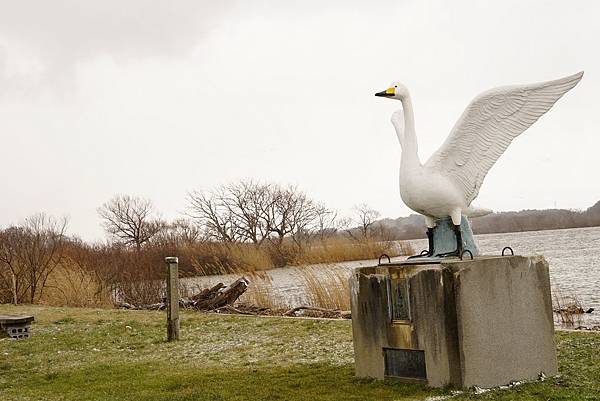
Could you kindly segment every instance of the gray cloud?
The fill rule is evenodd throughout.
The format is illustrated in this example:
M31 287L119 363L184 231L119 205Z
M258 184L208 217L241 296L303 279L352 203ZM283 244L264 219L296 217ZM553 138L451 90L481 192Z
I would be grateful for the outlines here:
M24 0L20 1L0 1L0 82L4 83L3 92L9 92L13 89L34 89L37 84L64 82L76 64L94 57L108 56L117 61L127 62L128 60L151 57L167 57L172 58L187 54L206 34L218 24L223 14L236 3L229 1L201 1L185 0L174 2L134 0L120 1L116 0L88 1L69 0L41 1ZM25 64L25 68L35 65L37 71L10 71L11 63Z

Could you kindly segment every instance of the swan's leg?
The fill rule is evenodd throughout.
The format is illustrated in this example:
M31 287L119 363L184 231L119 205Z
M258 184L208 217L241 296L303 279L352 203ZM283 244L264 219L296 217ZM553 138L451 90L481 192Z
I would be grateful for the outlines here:
M428 247L428 251L427 256L429 257L433 256L434 248L434 237L433 232L436 225L435 218L430 216L425 216L425 222L427 227Z
M457 247L455 251L437 254L436 256L438 257L457 256L462 259L462 254L464 250L463 247L463 243L461 229L461 221L462 217L460 208L452 212L450 217L451 217L453 225L453 229L456 237Z
M425 216L425 221L427 228L428 248L427 252L423 251L418 255L409 256L407 259L411 259L423 257L429 257L433 256L434 247L433 238L433 231L436 224L434 218L429 216Z

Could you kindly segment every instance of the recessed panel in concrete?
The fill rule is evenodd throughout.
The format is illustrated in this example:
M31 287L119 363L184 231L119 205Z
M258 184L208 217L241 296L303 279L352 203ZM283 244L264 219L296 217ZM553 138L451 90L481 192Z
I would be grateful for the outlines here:
M420 350L387 348L384 348L385 377L391 377L426 380L426 371L424 351Z

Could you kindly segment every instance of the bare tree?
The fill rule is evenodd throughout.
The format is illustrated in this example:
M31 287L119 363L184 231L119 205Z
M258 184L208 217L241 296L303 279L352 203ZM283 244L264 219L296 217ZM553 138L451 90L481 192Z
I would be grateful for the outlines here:
M245 240L253 243L256 247L260 247L265 239L267 239L270 231L271 220L270 215L264 211L269 210L269 206L273 203L272 186L267 184L260 184L250 180L245 180L222 187L220 200L222 204L233 218L232 222L238 234Z
M285 237L293 233L295 228L293 224L292 214L296 204L295 194L293 189L285 189L277 187L273 189L272 195L272 201L268 205L264 205L263 213L270 222L269 225L269 232L278 235L275 239L277 244L281 245Z
M16 227L10 227L0 232L0 278L3 282L0 288L8 289L13 304L17 305L20 298L18 290L23 288L23 266L18 260L18 256L17 252L18 248L19 238L22 234L22 228Z
M286 237L290 237L300 246L300 241L313 233L319 226L319 214L323 214L325 209L322 205L318 205L295 187L291 186L283 187L273 184L262 184L247 180L219 187L212 191L196 191L188 194L188 215L196 220L204 227L211 238L228 243L233 242L250 242L259 248L266 239L277 246L281 245Z
M275 239L276 245L281 245L286 236L294 236L298 237L309 228L310 224L316 220L315 205L313 201L295 187L291 186L284 188L277 186L273 186L271 193L271 202L265 206L263 213L269 221L269 232L276 235Z
M269 205L269 209L264 212L270 220L269 231L275 235L275 238L269 238L277 247L281 246L286 237L290 237L300 249L303 247L303 243L309 240L312 236L319 228L319 214L324 212L324 207L311 199L304 193L300 191L294 186L282 187L273 185L271 193L272 201Z
M373 209L368 205L364 203L353 206L354 220L358 225L358 230L360 235L362 239L366 239L370 238L372 230L372 226L380 215L378 211ZM353 237L354 237L350 230L347 232Z
M228 243L235 242L251 242L258 248L271 235L274 212L273 213L275 187L268 184L261 184L250 180L247 180L221 186L211 191L194 191L188 195L188 215L193 218L204 227L211 238Z
M302 192L296 192L296 200L290 216L290 225L293 229L292 234L292 238L298 247L302 248L304 242L308 241L319 226L318 213L320 205L316 204L313 200L309 198Z
M235 222L235 215L223 204L224 192L223 188L219 189L211 192L195 191L189 193L187 197L188 201L187 215L196 221L206 230L206 235L211 239L228 243L235 242L241 240L241 236Z
M199 242L203 242L204 238L200 228L188 219L178 219L170 223L165 223L163 229L155 237L152 243L156 243L166 245L191 245Z
M0 263L10 270L12 299L14 303L20 302L28 292L28 300L33 304L42 294L48 277L62 260L65 240L65 232L67 224L67 218L58 220L41 213L26 218L22 224L4 230L0 239Z
M316 224L316 234L319 238L322 241L336 234L339 230L344 228L349 224L349 220L345 218L339 218L337 211L328 208L322 204L318 204L315 206Z
M109 201L103 204L98 210L98 214L103 220L103 226L108 233L125 245L130 246L134 246L137 251L163 228L163 223L156 216L155 210L151 201L143 198L126 195L117 195Z
M65 239L65 231L67 226L68 220L65 218L58 220L44 214L40 213L25 219L24 226L26 237L21 253L21 259L22 259L29 277L30 300L33 304L39 288L39 296L41 296L49 275L60 263L63 257L63 250Z

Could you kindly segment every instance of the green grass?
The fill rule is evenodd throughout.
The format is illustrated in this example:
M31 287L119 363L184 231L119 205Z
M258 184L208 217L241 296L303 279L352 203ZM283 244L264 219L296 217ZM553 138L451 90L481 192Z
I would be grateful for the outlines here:
M353 355L350 321L287 319L184 313L181 330L182 340L174 343L165 343L164 312L55 308L32 306L15 307L0 305L0 313L32 313L36 318L31 339L19 341L0 339L0 401L20 400L163 400L167 401L208 400L415 400L452 394L449 389L430 389L421 385L356 379L353 374ZM561 333L557 335L561 376L504 390L495 390L479 395L467 391L454 396L451 400L600 400L600 335L592 333Z

